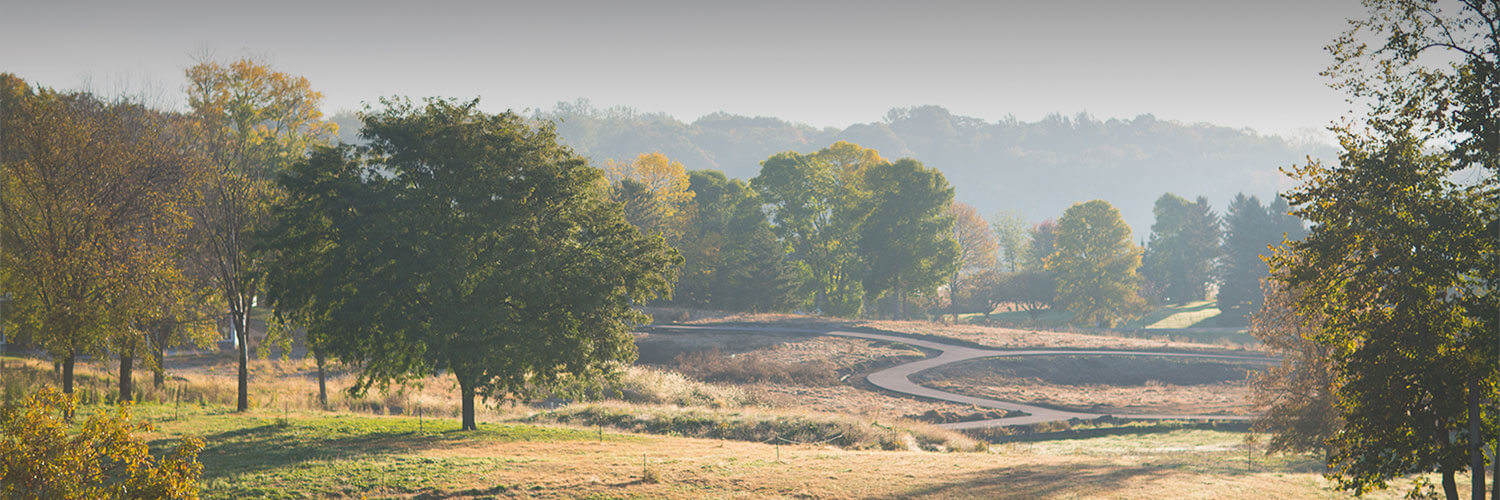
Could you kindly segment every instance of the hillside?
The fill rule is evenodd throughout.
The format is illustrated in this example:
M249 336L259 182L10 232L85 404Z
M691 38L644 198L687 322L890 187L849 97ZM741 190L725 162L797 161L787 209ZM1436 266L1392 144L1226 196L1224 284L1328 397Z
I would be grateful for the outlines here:
M569 145L595 160L631 158L643 152L660 151L694 169L716 169L738 179L755 177L761 161L779 151L812 152L842 139L876 149L889 158L913 157L942 170L957 189L957 199L975 205L986 215L1002 210L1019 210L1033 221L1056 217L1074 202L1102 197L1119 207L1139 238L1145 238L1152 220L1151 207L1155 199L1168 190L1190 198L1203 195L1221 210L1235 193L1243 191L1266 198L1288 184L1277 168L1304 161L1306 157L1334 158L1332 146L1304 144L1244 129L1159 120L1150 115L1101 121L1085 114L1072 117L1054 115L1033 123L1012 119L993 122L953 114L941 106L891 109L883 121L820 129L769 117L749 117L717 113L686 123L662 113L647 113L620 107L600 109L582 100L537 113L536 117L557 122L559 133Z

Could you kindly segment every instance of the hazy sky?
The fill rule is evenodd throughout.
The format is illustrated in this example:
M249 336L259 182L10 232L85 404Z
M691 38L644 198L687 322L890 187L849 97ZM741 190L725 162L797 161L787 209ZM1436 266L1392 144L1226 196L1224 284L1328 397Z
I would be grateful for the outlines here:
M1279 134L1322 128L1347 108L1318 74L1330 61L1323 48L1361 9L1356 0L943 2L755 1L444 2L440 1L136 1L0 0L0 69L48 86L72 88L92 80L94 88L151 87L179 101L183 69L204 52L221 59L256 56L285 71L305 76L326 95L326 110L352 109L383 95L481 97L488 109L550 108L555 102L586 98L601 106L619 105L668 113L686 121L714 111L779 117L816 126L840 126L878 120L892 107L938 103L959 114L994 120L1010 115L1031 122L1053 112L1087 112L1102 118L1152 113L1162 119L1209 122Z

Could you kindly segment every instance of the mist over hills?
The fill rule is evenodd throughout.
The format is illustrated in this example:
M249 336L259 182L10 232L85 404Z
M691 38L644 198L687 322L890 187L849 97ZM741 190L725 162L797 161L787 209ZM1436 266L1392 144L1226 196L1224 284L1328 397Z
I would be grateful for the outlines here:
M687 123L663 113L648 113L624 107L598 108L583 99L533 113L535 118L555 121L562 140L595 161L629 159L643 153L660 151L691 169L716 169L734 178L749 179L758 174L760 162L777 152L792 150L808 154L841 139L876 149L890 160L909 156L941 170L956 189L956 199L976 206L986 217L1000 210L1018 210L1033 222L1057 217L1074 202L1103 198L1119 208L1139 239L1149 236L1154 200L1166 191L1188 197L1205 196L1221 212L1235 193L1244 192L1267 199L1291 184L1277 168L1306 161L1307 157L1331 159L1337 157L1332 145L1204 123L1187 124L1143 115L1130 119L1098 119L1082 113L1069 117L1057 113L1035 122L1024 122L1011 118L994 121L956 115L938 105L891 109L881 121L837 127L816 128L771 117L749 117L716 112Z

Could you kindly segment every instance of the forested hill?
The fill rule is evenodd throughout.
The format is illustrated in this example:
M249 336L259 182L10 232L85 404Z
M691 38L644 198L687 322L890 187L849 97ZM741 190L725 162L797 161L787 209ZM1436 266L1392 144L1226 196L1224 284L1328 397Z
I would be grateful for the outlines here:
M693 169L718 169L735 178L748 179L756 176L761 161L779 151L813 152L841 139L879 150L888 159L912 157L940 169L957 189L957 200L973 204L986 216L1000 210L1019 210L1032 221L1059 216L1073 202L1101 198L1118 206L1141 240L1150 232L1152 202L1167 190L1191 198L1203 194L1221 211L1235 193L1243 191L1266 198L1288 184L1277 168L1304 161L1307 156L1334 158L1332 146L1310 146L1242 129L1158 120L1151 115L1102 121L1083 115L1070 118L1058 114L1030 124L1012 119L995 122L955 115L938 106L894 109L880 122L820 129L767 117L748 117L717 113L686 123L664 114L640 112L625 108L599 109L583 101L563 104L535 116L556 121L560 135L578 151L600 161L609 158L624 160L645 152L661 152Z

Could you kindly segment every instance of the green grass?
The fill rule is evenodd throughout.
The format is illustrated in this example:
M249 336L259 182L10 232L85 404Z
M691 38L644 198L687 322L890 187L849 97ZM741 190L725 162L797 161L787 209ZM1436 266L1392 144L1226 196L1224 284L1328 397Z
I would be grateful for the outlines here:
M1074 317L1073 313L1059 308L1042 311L1034 320L1028 312L1016 311L986 314L982 313L959 314L959 322L964 323L990 321L998 324L1011 325L1019 327L1040 328L1058 328L1068 326Z
M1122 327L1129 328L1162 329L1181 329L1197 327L1217 326L1216 319L1221 314L1216 301L1198 301L1180 304L1170 304L1159 308L1139 319L1127 323Z
M356 495L373 492L380 495L407 495L441 489L450 489L488 471L501 470L515 465L513 460L497 457L423 456L422 451L468 442L493 443L592 441L639 441L639 437L566 428L516 424L480 423L477 432L459 433L457 421L393 417L291 414L286 418L271 414L248 415L232 413L227 407L199 406L140 405L135 414L156 425L156 439L150 444L154 450L171 447L180 436L200 436L207 445L199 457L204 466L203 486L205 498L296 498Z

